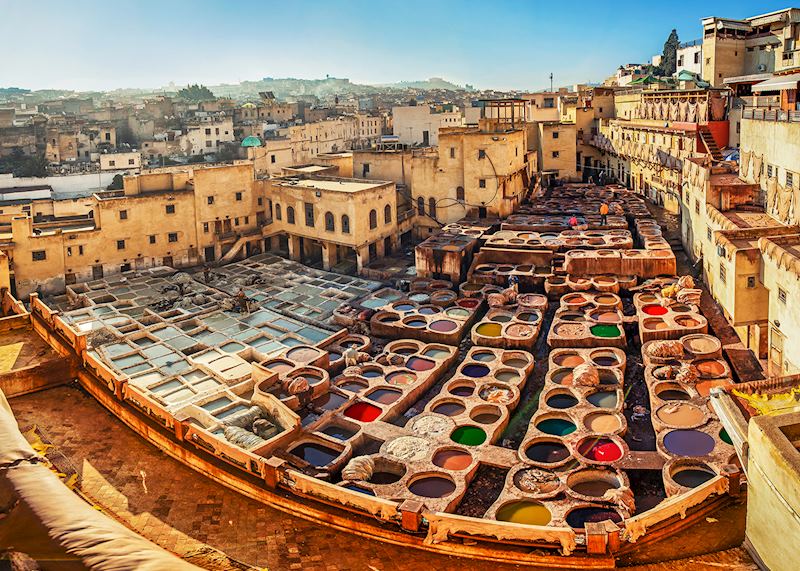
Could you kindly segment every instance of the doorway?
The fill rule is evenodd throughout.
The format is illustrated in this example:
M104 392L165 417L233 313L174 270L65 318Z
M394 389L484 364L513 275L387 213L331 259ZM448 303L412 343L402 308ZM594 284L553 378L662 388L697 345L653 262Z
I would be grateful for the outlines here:
M216 257L215 256L215 247L213 246L208 246L204 248L204 258L206 262L211 262L215 261Z
M783 355L784 337L780 330L773 326L770 332L770 345L768 371L771 376L779 376L783 374Z

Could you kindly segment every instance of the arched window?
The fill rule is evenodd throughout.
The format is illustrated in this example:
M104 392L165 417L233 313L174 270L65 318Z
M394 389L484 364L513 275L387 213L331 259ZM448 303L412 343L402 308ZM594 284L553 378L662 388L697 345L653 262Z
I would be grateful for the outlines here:
M342 215L341 220L341 229L342 233L349 234L350 232L350 227L349 216L347 215Z
M374 209L370 211L369 216L369 225L370 229L375 229L377 226L377 213Z
M425 213L425 202L423 197L418 197L417 202L417 207L418 215L424 215Z
M391 223L392 219L391 207L388 203L384 208L384 219L386 224L387 224Z
M288 208L287 206L287 222L290 224L295 224L295 212L293 207L289 206Z
M325 230L327 231L331 231L331 232L335 230L334 225L334 217L332 213L330 212L326 212L324 217L325 225Z
M461 202L465 201L465 192L463 187L459 186L456 190L456 199Z
M429 200L428 205L429 215L430 217L435 219L436 217L436 201L434 197L430 197Z
M282 220L282 210L281 205L276 203L275 206L275 215L277 220Z

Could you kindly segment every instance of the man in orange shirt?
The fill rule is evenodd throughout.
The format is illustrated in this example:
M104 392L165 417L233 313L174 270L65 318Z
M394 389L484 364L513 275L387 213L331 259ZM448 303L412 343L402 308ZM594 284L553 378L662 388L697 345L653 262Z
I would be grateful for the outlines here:
M606 227L607 223L607 216L609 211L609 207L606 203L602 203L599 209L599 211L601 218L601 225Z

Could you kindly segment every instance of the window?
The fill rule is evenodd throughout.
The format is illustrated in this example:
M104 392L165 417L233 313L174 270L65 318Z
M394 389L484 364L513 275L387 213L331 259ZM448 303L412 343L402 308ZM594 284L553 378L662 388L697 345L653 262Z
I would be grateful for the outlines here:
M78 248L78 255L81 255L81 257L84 253L84 247L83 245L79 245Z
M287 222L290 224L295 224L295 211L293 207L289 206L288 208L287 206Z
M559 137L559 132L557 131L553 131L552 134L552 138L554 139L558 139Z
M341 220L341 229L342 233L347 234L351 233L350 232L350 227L349 216L347 215L342 215Z
M786 171L785 178L786 183L785 183L787 187L792 188L794 187L793 178L793 173L789 171Z
M747 279L747 288L752 289L756 287L756 280L755 276L748 276Z
M699 64L700 62L700 53L699 51L694 53L694 64Z
M130 165L134 165L134 159L130 158L132 159L128 159L128 164Z
M370 229L375 229L377 226L377 213L375 209L372 209L369 214L369 225Z
M771 178L773 175L773 166L768 164L767 167L767 176Z
M168 234L168 242L173 243L177 242L178 240L178 234L174 232Z
M311 227L313 228L315 224L313 204L309 203L304 203L305 223L307 227Z
M450 147L449 154L450 152L450 158L453 159L455 158L455 147Z
M554 102L554 98L544 98L544 105L543 103L544 108L553 108L555 107Z
M725 266L721 263L720 262L719 269L719 278L722 284L726 284L726 270Z
M67 251L66 252L68 257L71 257L72 255L72 247L67 247Z
M117 240L116 245L117 243L117 249L120 250L124 250L125 248L125 240Z
M559 158L560 154L559 151L553 151L552 154L552 158Z
M155 244L156 242L156 235L149 235L148 240L149 238L149 244Z
M417 200L417 211L418 215L424 216L425 214L425 202L423 197L418 197Z
M249 225L249 216L244 216L243 219L243 224L247 225L248 223Z
M778 300L781 304L786 305L787 297L787 291L780 287L778 289L777 296Z
M213 205L215 200L214 196L208 196L207 199L207 204L209 205Z
M486 188L486 180L484 179L479 179L479 188Z
M205 145L207 148L211 148L213 146L213 142L211 140L207 140L206 142L205 140Z
M699 202L696 197L694 200L695 210L695 211L698 215L700 212L700 206Z
M429 205L429 215L430 217L435 219L436 217L436 207L437 209L436 201L434 197L430 197L429 200L428 207Z
M486 158L486 152L484 149L480 149L478 152L478 159L482 159Z
M243 197L243 193L241 192L236 192L235 195L235 200L238 201L242 201Z
M38 250L40 251L32 251L32 260L35 261L42 261L46 260L46 251L42 250Z
M211 135L211 130L210 128L206 128L205 130L205 134L207 135Z
M362 166L362 177L364 177L364 178L368 176L370 172L370 164L368 163L363 163Z
M119 216L121 220L125 220L128 219L128 214L127 210L120 210L119 212Z
M204 222L203 225L203 232L205 233L209 233L210 227L209 223L208 222Z
M281 205L276 203L275 208L275 215L277 220L282 220L282 212Z
M276 163L276 155L272 154L270 157L270 160L272 164Z
M465 192L463 187L459 186L456 190L456 199L461 202L465 201Z
M392 216L391 207L388 203L384 208L384 218L385 224L389 224L392 220Z
M110 160L109 162L109 166L112 167L116 166L115 165L115 160Z
M324 217L325 229L327 231L331 231L331 232L335 231L334 222L334 215L330 212L326 212Z
M712 239L712 231L710 227L708 228L707 229L707 239L710 243Z
M257 202L258 206L262 206L263 204L263 197L258 197Z
M165 208L166 214L174 214L176 210L174 204L167 204Z

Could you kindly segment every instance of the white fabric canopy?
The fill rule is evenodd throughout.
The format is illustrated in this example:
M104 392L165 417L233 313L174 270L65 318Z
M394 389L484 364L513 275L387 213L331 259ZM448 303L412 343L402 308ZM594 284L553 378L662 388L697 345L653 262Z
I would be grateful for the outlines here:
M799 73L780 76L775 76L765 81L763 81L752 86L752 92L777 91L791 89L796 89L797 85L800 80L800 73Z

